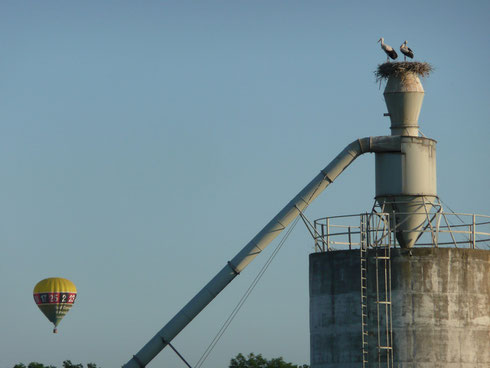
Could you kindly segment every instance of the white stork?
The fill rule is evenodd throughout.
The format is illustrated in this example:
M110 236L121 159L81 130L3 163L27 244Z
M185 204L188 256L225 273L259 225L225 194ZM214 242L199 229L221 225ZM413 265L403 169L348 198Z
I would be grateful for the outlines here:
M404 58L405 62L406 60L407 55L408 57L413 59L414 55L413 51L407 46L407 41L405 40L403 44L400 47L400 51L404 54Z
M377 43L381 42L381 47L385 52L387 55L387 62L389 62L389 58L392 58L394 61L398 56L395 50L390 46L384 43L384 38L380 38Z

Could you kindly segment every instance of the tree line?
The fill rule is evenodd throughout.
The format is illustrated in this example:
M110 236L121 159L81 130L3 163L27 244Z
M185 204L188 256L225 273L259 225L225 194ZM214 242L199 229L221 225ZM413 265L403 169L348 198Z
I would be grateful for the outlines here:
M56 366L50 365L45 365L41 363L35 362L31 362L26 366L25 364L21 363L16 364L13 368L57 368ZM69 360L64 360L63 363L62 367L65 368L84 368L84 364L74 364ZM94 363L87 363L86 367L89 368L101 368Z
M270 359L271 360L265 358L260 354L256 355L252 352L246 356L240 353L235 357L230 360L229 368L309 368L309 365L304 364L302 365L296 365L292 363L285 362L282 357ZM27 365L20 363L16 364L13 368L58 368L52 365L46 365L36 362L32 362ZM63 363L62 368L85 368L84 364L74 364L69 360L65 360ZM86 368L102 368L93 363L87 363Z

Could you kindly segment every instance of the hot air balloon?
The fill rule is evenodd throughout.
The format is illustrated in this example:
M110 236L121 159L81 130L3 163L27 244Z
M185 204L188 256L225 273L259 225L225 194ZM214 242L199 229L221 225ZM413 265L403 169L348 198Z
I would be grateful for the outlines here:
M53 323L54 327L53 333L57 333L57 326L73 305L77 295L77 291L75 285L69 280L62 278L54 277L52 278L47 278L37 283L33 291L33 296L36 303L39 308L49 320Z

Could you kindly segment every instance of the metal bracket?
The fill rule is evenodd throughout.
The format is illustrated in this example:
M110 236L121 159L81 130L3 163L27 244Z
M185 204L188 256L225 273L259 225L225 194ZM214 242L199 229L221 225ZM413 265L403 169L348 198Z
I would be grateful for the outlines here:
M326 179L329 183L333 183L333 181L324 170L321 170L321 173L323 174L325 181Z
M133 355L133 360L137 363L140 368L144 368L145 367L136 355Z
M163 343L171 347L171 348L179 357L187 366L187 367L192 368L191 366L184 358L174 347L171 343L166 341L163 337L159 335L159 336Z
M227 263L228 265L232 270L235 274L235 275L239 275L240 273L231 262L232 261L228 261Z

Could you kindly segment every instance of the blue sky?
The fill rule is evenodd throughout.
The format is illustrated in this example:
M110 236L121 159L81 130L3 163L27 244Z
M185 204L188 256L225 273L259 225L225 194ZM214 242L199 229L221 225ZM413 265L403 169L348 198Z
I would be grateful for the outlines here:
M39 361L60 366L64 359L85 363L92 360L103 367L119 367L128 360L331 159L352 141L360 137L390 134L382 94L372 72L386 58L376 42L380 37L396 48L406 39L419 61L428 61L437 69L423 84L426 92L420 119L421 132L438 141L438 193L454 211L489 214L490 150L489 1L432 1L144 1L25 2L0 1L0 166L2 174L0 197L0 288L3 298L0 320L0 367L10 367L19 362ZM314 246L305 228L299 223L289 240L203 367L225 367L238 352L254 352L299 363L309 363L308 300L308 256ZM276 241L173 341L193 366L272 251ZM310 208L307 215L311 218L368 211L374 203L374 156L361 156ZM31 292L37 281L49 276L69 277L79 288L78 300L54 336L49 323L35 306ZM151 363L150 367L183 367L168 348Z

